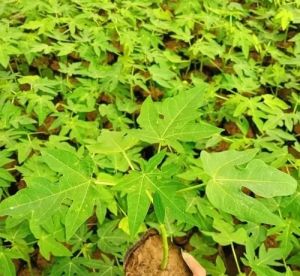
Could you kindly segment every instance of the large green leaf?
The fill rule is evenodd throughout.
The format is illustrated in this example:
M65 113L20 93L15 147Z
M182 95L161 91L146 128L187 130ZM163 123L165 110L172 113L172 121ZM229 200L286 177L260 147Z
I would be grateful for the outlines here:
M0 215L9 215L18 218L27 218L31 217L32 219L41 220L41 221L51 215L57 210L64 199L65 198L66 190L61 183L57 184L50 183L44 178L41 184L36 184L34 188L30 187L20 190L17 194L2 201L0 205Z
M158 143L161 145L170 145L176 147L178 141L197 141L200 139L211 137L211 136L220 132L220 129L207 123L201 122L198 120L200 117L199 108L204 105L206 101L205 94L198 89L200 88L194 88L190 90L183 92L174 97L165 99L162 103L154 103L150 97L147 98L142 105L140 115L137 120L141 129L130 131L133 135L143 141L150 143Z
M248 196L242 192L242 187L248 188L258 196L268 198L293 194L296 190L297 184L296 180L292 177L272 167L267 165L262 160L253 159L255 151L249 150L244 152L230 151L219 153L212 153L202 152L201 157L204 169L211 177L207 185L206 191L208 199L216 208L234 215L241 220L250 221L259 223L276 224L281 222L278 216L274 215L269 209L256 198ZM248 162L246 166L244 164Z
M141 171L131 171L128 175L123 177L120 182L116 185L116 189L125 192L127 195L128 215L129 231L132 236L136 235L148 212L150 205L154 198L157 199L153 202L159 204L154 206L156 213L165 213L166 209L170 209L174 218L182 222L189 223L193 225L198 225L197 220L190 214L186 212L186 203L185 199L177 195L177 191L184 187L182 184L170 177L166 178L166 174L155 167L162 161L163 153L159 153L151 158L145 165L144 169Z
M14 217L30 219L42 222L61 208L62 204L70 204L65 219L66 235L67 239L71 238L80 226L81 224L85 222L92 213L96 196L100 197L104 195L97 193L98 189L94 184L91 175L93 169L91 161L87 159L80 160L76 155L77 154L63 150L49 149L42 152L42 160L53 170L63 175L57 183L50 183L47 179L41 178L39 179L41 182L19 191L17 194L4 200L0 205L0 215L10 215Z

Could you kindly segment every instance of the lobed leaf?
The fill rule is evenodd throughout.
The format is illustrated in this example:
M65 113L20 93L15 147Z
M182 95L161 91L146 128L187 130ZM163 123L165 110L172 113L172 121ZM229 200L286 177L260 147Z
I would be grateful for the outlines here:
M203 91L199 91L199 88L194 88L190 90L180 93L176 96L166 99L161 103L154 103L150 97L147 98L142 105L140 115L137 120L141 129L129 131L133 136L143 141L150 143L157 143L161 145L176 145L176 141L197 141L201 139L210 137L213 135L220 133L221 129L206 123L195 121L201 117L200 116L198 109L206 103L206 97Z
M207 197L213 205L221 210L236 216L242 220L260 223L275 224L280 224L281 220L275 215L262 203L257 199L249 196L242 192L242 188L246 188L250 190L260 197L271 198L277 196L284 196L293 194L296 190L297 184L296 180L292 177L272 167L267 165L262 160L253 159L256 153L256 150L249 150L244 152L228 151L221 153L212 153L202 152L201 157L204 168L211 178L208 183L206 189ZM249 163L245 166L240 166L247 163ZM228 158L226 161L226 155Z

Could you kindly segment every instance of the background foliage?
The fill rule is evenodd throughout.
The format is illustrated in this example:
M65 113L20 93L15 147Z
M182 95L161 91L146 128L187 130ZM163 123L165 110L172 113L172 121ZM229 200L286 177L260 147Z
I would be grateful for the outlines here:
M300 88L300 1L276 0L255 1L203 0L176 1L148 0L127 1L61 0L2 0L0 4L0 184L0 272L7 276L25 273L52 275L122 275L122 262L127 249L147 227L157 227L164 224L170 237L196 257L206 268L209 275L300 275L300 192L296 182L299 178Z

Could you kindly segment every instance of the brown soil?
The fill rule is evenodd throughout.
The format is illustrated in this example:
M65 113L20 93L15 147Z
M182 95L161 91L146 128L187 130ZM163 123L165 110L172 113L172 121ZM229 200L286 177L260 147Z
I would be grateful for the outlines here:
M172 51L176 51L181 49L185 47L186 47L186 43L185 42L172 39L167 40L165 43L164 42L166 48Z
M35 68L47 68L49 65L49 61L50 63L49 57L45 56L40 56L42 57L35 58L32 63L31 66Z
M54 71L59 71L60 68L59 61L55 60L52 60L50 66L50 68Z
M288 152L292 155L297 159L299 159L300 157L300 152L298 151L294 148L290 146L288 148Z
M49 116L44 120L43 124L38 127L37 132L41 132L47 134L57 134L60 130L60 128L52 128L51 130L51 127L53 123L56 119L57 118L53 116Z
M239 128L236 123L232 122L227 122L224 124L224 128L229 135L234 135L238 133L242 133L241 132Z
M27 187L26 182L22 179L16 183L18 190L19 190L23 189Z
M169 256L167 268L165 270L161 270L160 265L161 265L163 248L162 247L162 241L160 237L155 230L149 230L135 246L131 249L128 252L125 259L125 272L126 276L169 276L173 275L180 276L190 276L192 275L190 271L184 261L181 255L180 249L173 244L169 242Z
M96 120L98 116L98 112L95 110L96 111L87 112L86 115L86 120L89 121L94 121Z
M101 93L98 98L97 101L98 104L109 104L113 102L113 100L110 95L109 95L102 93Z
M69 58L75 61L80 61L81 59L80 55L78 54L80 53L78 53L74 51L72 52L68 55Z
M294 127L294 131L296 134L300 134L300 124L296 124Z
M17 274L19 276L41 276L42 274L42 273L39 269L35 268L32 268L31 273L30 270L28 268L24 268L20 270Z
M29 91L31 88L30 84L26 83L22 84L20 84L19 87L21 91Z
M36 257L36 260L35 260L37 268L41 270L42 271L49 267L51 264L53 260L53 259L52 255L50 261L46 260L40 253L39 251Z
M164 94L159 88L151 86L149 88L149 92L151 96L151 98L155 101L160 100L163 96Z
M277 248L278 246L277 236L275 235L272 235L268 236L264 242L265 246L267 249L272 248Z
M212 148L208 148L207 151L210 152L221 152L226 150L229 149L230 145L228 142L224 141L220 141L216 146Z

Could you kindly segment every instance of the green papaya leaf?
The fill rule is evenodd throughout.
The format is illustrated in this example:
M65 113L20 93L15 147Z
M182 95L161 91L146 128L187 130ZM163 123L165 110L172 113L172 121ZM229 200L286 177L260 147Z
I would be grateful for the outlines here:
M108 195L99 190L91 177L93 169L93 165L89 159L79 159L76 154L65 150L49 149L43 151L42 156L44 162L53 170L63 175L57 183L51 183L46 179L40 178L39 181L44 180L20 191L17 194L4 200L0 205L0 215L10 215L19 218L39 220L41 223L50 216L57 212L67 200L71 200L69 208L65 218L66 235L67 239L71 238L77 230L92 214L96 198Z
M103 130L96 143L88 146L89 151L93 153L106 155L115 158L121 158L125 160L128 164L131 169L135 169L133 165L127 151L133 147L137 144L138 140L121 132L113 131Z
M176 147L176 141L197 141L200 139L211 137L213 135L220 133L221 129L207 123L198 121L200 114L198 109L206 103L206 97L204 93L197 88L192 89L181 93L174 97L165 99L162 103L154 103L150 97L147 98L142 105L140 115L137 120L141 129L129 131L133 136L143 141L150 143L157 143L163 146L168 145Z
M183 184L174 179L164 178L164 172L156 168L155 168L161 161L165 154L164 151L152 157L145 165L145 168L141 171L131 171L127 176L126 174L114 188L127 194L127 195L129 230L132 236L136 235L148 212L151 202L155 204L154 208L160 219L163 219L163 215L166 211L166 209L170 209L174 218L182 222L198 225L197 221L190 213L186 212L186 203L185 199L177 195L177 191L183 188ZM153 202L153 197L156 200Z
M244 187L252 191L258 196L268 198L279 196L284 196L293 194L296 190L297 184L296 180L292 177L272 167L267 165L262 160L252 159L256 151L251 150L243 152L229 151L221 153L212 153L202 152L201 157L204 170L209 174L211 178L207 184L206 192L209 200L216 208L231 214L242 220L250 221L258 223L277 224L281 223L280 218L274 214L262 203L257 198L251 197L242 192L242 188ZM227 154L228 160L225 159Z

